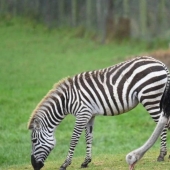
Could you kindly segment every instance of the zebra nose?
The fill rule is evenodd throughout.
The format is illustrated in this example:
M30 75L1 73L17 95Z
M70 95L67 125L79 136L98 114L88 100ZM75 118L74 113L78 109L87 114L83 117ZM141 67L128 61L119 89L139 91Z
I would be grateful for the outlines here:
M35 170L39 170L44 166L43 162L39 161L40 162L37 162L34 156L35 155L31 155L31 162L34 169Z

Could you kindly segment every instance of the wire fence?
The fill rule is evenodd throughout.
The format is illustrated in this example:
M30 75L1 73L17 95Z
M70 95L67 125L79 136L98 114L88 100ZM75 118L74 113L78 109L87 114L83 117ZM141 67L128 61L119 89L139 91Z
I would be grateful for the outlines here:
M120 39L128 37L141 39L152 40L156 38L165 39L170 39L170 0L0 0L0 15L23 16L30 17L38 21L44 22L49 27L59 27L63 26L80 27L96 32L100 36L102 41L106 41L108 39L112 39L116 38Z

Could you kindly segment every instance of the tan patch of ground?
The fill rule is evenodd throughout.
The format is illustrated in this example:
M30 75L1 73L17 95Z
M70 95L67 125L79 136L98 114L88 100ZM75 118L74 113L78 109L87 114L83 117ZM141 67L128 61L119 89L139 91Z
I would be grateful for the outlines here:
M161 50L155 51L149 54L148 55L153 57L161 61L170 69L170 49L166 50Z

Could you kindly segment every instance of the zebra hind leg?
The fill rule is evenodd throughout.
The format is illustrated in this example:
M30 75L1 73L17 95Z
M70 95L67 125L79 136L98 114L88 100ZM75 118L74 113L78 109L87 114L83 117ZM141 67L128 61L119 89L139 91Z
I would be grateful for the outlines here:
M81 168L86 168L91 161L92 160L91 155L92 146L93 134L92 135L93 130L94 118L96 117L92 117L90 121L88 123L85 128L85 132L86 144L86 157L84 161L81 165Z
M85 168L89 166L87 165L91 162L91 158L85 158L85 161L81 164L81 168Z
M161 146L160 153L157 159L158 162L164 161L164 157L166 156L167 152L166 146L167 134L167 127L166 125L161 134Z
M157 157L157 161L159 162L164 161L164 158L167 153L166 143L167 139L167 125L166 125L163 130L160 136L161 138L160 137L161 141L161 147L159 156ZM158 123L160 116L160 106L159 106L160 104L158 103L154 105L153 104L153 108L151 107L147 108L145 105L145 107L150 114L153 120L157 123Z
M164 161L164 157L166 156L167 152L166 150L162 150L161 148L160 153L157 159L158 162Z

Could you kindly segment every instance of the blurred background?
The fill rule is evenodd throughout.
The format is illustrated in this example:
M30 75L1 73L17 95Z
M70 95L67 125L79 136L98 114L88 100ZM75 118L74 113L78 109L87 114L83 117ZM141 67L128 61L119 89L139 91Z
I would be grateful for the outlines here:
M104 68L121 62L129 59L135 56L146 55L152 56L161 60L170 68L170 0L0 0L0 170L15 170L32 169L30 162L31 145L30 132L27 128L27 123L32 112L36 106L52 87L57 82L64 77L71 76L86 71ZM97 170L109 169L110 170L127 170L127 165L125 159L125 155L132 150L137 148L143 144L151 134L155 126L154 122L143 107L141 105L126 114L120 116L108 117L99 116L95 119L93 149L93 160L88 169ZM45 168L52 170L60 167L66 157L74 125L75 118L70 115L65 118L56 131L57 145L47 159ZM152 169L156 170L169 169L168 152L164 163L156 162L160 147L159 139L154 146L139 164L138 169ZM75 151L73 164L67 169L74 170L80 167L85 155L85 140L83 134Z
M65 26L74 27L78 27L82 29L82 35L85 30L91 31L96 34L100 36L101 42L105 42L114 39L115 37L121 39L129 37L132 38L144 39L149 41L157 38L166 39L170 40L170 1L168 0L105 0L0 0L0 15L11 15L12 17L19 16L25 16L33 19L39 22L43 22L50 28Z

